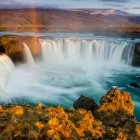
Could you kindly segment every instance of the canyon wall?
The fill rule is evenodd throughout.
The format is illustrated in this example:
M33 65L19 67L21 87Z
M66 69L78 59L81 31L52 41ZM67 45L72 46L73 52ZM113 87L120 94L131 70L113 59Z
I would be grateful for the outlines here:
M2 43L5 49L5 52L15 63L22 62L25 60L23 50L23 42L25 42L28 46L30 50L31 51L34 58L38 57L39 55L40 57L41 50L40 43L38 37L24 36L1 36L0 39L1 45Z

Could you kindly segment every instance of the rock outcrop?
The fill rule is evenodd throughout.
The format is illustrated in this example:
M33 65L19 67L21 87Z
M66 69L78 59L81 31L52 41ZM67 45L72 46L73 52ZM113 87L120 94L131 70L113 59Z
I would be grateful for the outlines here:
M101 99L101 104L99 108L98 108L96 112L99 120L106 126L106 132L107 130L106 136L109 139L126 140L128 139L132 140L136 140L140 139L140 133L136 130L138 126L140 130L140 123L137 122L135 118L133 113L134 111L134 105L132 101L131 97L128 92L123 92L117 89L114 89L110 91Z
M138 41L136 44L135 42L135 47L133 60L132 65L135 66L140 66L140 43Z
M127 92L123 92L117 89L110 90L101 100L101 105L97 108L93 108L96 113L96 118L92 113L89 108L85 109L65 109L59 106L55 107L46 107L40 103L37 107L29 106L30 105L16 106L12 105L0 106L0 139L3 140L23 139L38 140L94 140L102 140L100 139L107 140L140 140L140 123L138 123L133 115L134 107L131 97ZM80 97L92 102L95 100L85 97ZM78 102L83 101L78 99Z
M103 122L107 129L107 132L109 129L110 133L106 133L108 138L117 139L127 139L129 138L134 139L133 136L135 133L135 126L136 122L135 118L133 114L134 109L134 105L132 101L131 97L127 92L123 92L117 89L114 89L110 91L101 99L101 104L99 108L98 108L96 112L99 120ZM138 135L137 135L135 139L139 139Z
M131 87L138 88L140 87L137 83L134 82L130 84Z
M4 48L4 52L13 60L13 62L17 63L20 62L24 62L25 60L24 54L23 51L23 42L25 42L28 46L32 54L35 58L39 56L40 56L41 52L41 45L39 41L38 37L30 36L12 36L8 35L10 36L2 36L0 37L0 41L2 44Z

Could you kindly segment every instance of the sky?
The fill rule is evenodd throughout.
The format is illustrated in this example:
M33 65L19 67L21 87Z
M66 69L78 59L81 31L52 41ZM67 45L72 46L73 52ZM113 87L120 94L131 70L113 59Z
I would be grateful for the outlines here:
M140 14L140 0L0 0L0 9L9 8L28 8L56 8L73 9L87 8L98 9L104 9L108 8L122 10L126 12L132 13L135 14Z

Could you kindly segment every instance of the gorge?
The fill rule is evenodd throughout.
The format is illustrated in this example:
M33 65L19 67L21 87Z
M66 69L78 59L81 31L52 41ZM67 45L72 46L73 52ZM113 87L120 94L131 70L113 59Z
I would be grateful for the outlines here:
M121 38L113 37L97 36L90 34L68 34L63 33L57 34L53 34L36 36L32 37L27 37L9 36L1 37L1 41L4 45L6 54L15 62L16 68L13 69L13 64L9 63L9 59L4 59L6 55L1 55L2 65L3 63L9 74L2 78L2 84L4 84L6 78L6 85L1 85L3 92L1 92L1 98L0 102L3 104L8 103L18 104L16 103L24 104L28 103L34 105L40 102L44 103L46 105L61 105L66 108L72 107L73 101L77 99L81 95L89 96L95 99L98 104L99 104L100 99L104 94L107 91L112 88L118 88L124 91L129 91L132 97L133 101L135 105L135 115L139 121L140 108L139 95L140 88L139 90L128 85L133 82L139 83L139 73L140 71L138 67L133 67L135 54L138 53L138 47L136 53L136 43L140 41L137 39ZM15 59L15 53L17 57ZM2 68L0 72L2 73ZM12 72L8 70L12 70Z
M48 0L0 0L0 140L93 140L140 140L140 12L140 0L117 0Z

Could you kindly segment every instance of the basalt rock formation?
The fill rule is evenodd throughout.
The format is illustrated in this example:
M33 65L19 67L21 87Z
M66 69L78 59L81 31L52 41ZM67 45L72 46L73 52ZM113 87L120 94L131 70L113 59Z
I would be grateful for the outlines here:
M38 37L30 36L19 36L5 35L0 37L0 41L4 48L4 51L15 63L20 62L24 62L25 59L23 51L23 42L25 42L28 46L31 51L33 56L35 57L33 58L40 56L41 51L41 47ZM1 49L0 47L0 51L1 53Z
M79 96L81 97L75 101L73 106L74 106L75 109L84 109L90 111L94 111L98 106L95 101L95 100L88 97L86 97L82 95L83 96Z
M140 123L138 123L133 115L134 107L131 97L127 92L122 92L118 89L114 89L110 91L101 100L101 105L97 108L93 108L97 116L95 118L91 111L93 110L90 111L82 109L65 109L59 106L55 107L45 107L40 103L35 107L27 105L21 105L23 106L15 105L10 105L0 106L0 139L3 140L23 139L36 140L72 140L70 139L77 140L102 140L100 139L107 140L140 140Z
M135 43L134 57L133 60L132 65L136 66L140 66L140 43L138 42L139 43Z

